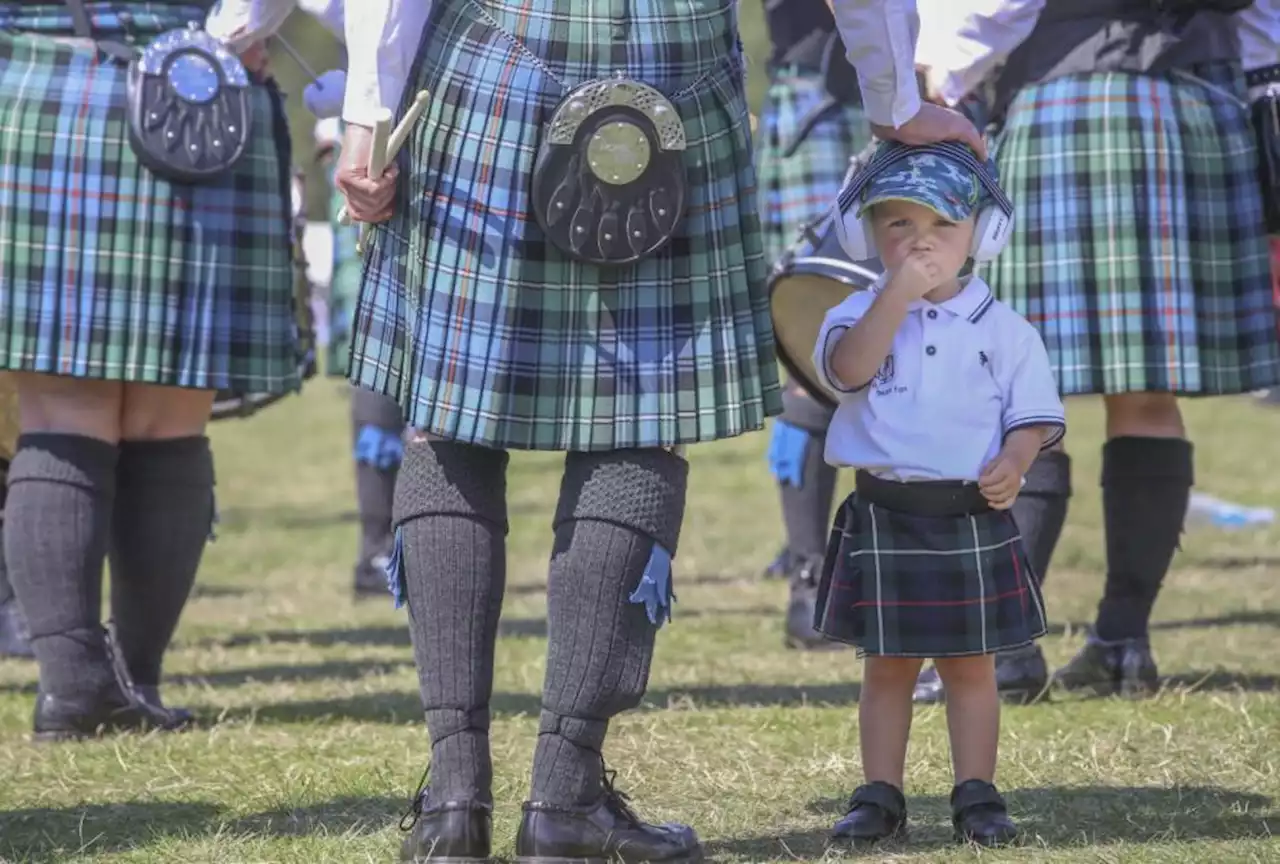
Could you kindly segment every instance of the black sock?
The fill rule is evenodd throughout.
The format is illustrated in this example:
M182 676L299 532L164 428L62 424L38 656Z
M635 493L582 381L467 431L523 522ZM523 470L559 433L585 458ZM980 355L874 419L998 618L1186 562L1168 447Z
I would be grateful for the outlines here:
M1043 585L1055 549L1066 521L1071 493L1071 460L1064 451L1047 451L1040 454L1032 464L1025 477L1026 483L1016 499L1011 511L1039 583Z
M684 508L688 466L684 460L664 450L633 450L608 453L569 453L555 519L555 536L548 583L548 654L539 737L534 758L531 799L552 804L591 804L600 798L602 786L602 746L609 719L639 704L647 685L656 632L671 599L669 561L675 553ZM659 598L653 610L639 600ZM643 587L652 582L659 586L646 596Z
M506 484L506 452L451 442L426 441L407 445L395 499L395 519L400 547L395 558L400 569L410 613L410 628L427 726L432 742L430 793L431 801L491 800L492 771L488 735L495 646L505 584Z
M120 446L115 514L111 532L111 609L121 653L135 685L150 688L159 686L163 658L192 589L213 520L214 466L208 440L204 435L173 439L123 441Z
M783 393L784 413L775 422L770 449L771 468L778 484L788 549L795 554L809 558L820 557L824 554L829 537L838 470L824 461L826 432L833 412L789 383Z
M1193 480L1193 448L1189 441L1168 438L1118 437L1103 446L1102 486L1107 558L1106 590L1099 606L1096 628L1097 637L1105 642L1147 637L1152 609L1179 542Z
M115 494L117 445L80 435L41 433L21 435L9 472L4 538L10 580L28 623L40 671L40 686L44 692L70 698L96 693L115 684L101 625L102 578Z
M354 388L351 397L351 416L358 510L360 515L361 535L359 563L366 564L381 556L389 556L392 548L392 513L395 485L403 454L402 436L404 425L400 405L382 394L360 388Z

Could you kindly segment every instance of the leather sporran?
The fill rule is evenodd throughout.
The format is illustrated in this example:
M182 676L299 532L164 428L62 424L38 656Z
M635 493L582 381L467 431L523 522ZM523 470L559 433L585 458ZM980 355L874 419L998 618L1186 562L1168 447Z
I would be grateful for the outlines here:
M1251 108L1252 120L1257 140L1259 159L1259 178L1263 198L1266 227L1269 234L1280 234L1280 84L1273 84L1263 96L1253 102Z
M249 75L237 57L211 36L193 25L188 29L168 31L157 38L129 63L127 81L128 130L130 144L140 162L154 173L174 183L193 185L211 181L231 169L244 156L252 130Z
M555 109L542 139L533 172L532 205L537 222L553 244L576 260L604 266L628 265L656 253L670 241L683 218L687 199L687 181L683 160L686 143L684 126L673 104L658 91L640 82L620 78L587 82L572 90Z

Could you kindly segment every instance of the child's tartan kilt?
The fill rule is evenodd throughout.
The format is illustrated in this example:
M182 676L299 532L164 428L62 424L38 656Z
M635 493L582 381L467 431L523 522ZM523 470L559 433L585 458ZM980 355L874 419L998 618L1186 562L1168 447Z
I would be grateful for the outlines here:
M1236 64L1214 64L1159 76L1117 72L1070 75L1026 87L1014 98L996 144L1001 182L1015 206L1015 227L1007 250L978 269L998 298L1028 319L1042 333L1062 395L1162 392L1186 395L1239 394L1280 384L1280 350L1261 195L1256 137L1246 111L1244 77Z
M766 258L771 264L798 241L801 229L831 208L849 168L850 160L870 141L870 126L860 105L846 104L830 109L789 156L784 157L806 116L827 98L822 72L796 67L782 67L772 74L759 119L757 161Z
M0 3L0 368L95 379L248 392L280 393L299 387L299 349L294 311L288 132L280 94L262 85L252 88L254 134L246 154L224 178L199 186L170 185L141 166L128 143L125 111L126 69L83 41L71 42L70 19L64 6ZM89 3L96 35L120 39L121 20L129 20L130 35L142 45L159 32L202 19L209 4Z
M441 438L497 448L591 451L661 447L717 440L760 429L782 407L769 301L735 2L724 0L632 0L611 5L566 0L436 0L405 99L426 88L433 96L402 153L400 203L392 219L370 231L353 334L351 381L398 400L410 425ZM685 216L670 244L633 265L606 268L578 262L551 244L534 219L530 201L534 161L548 121L571 87L617 74L646 83L671 99L685 126L687 144L683 157L688 187Z
M827 638L856 645L860 654L930 658L987 654L1028 644L1047 632L1043 600L1017 528L1009 511L986 510L958 516L923 516L881 506L855 491L839 508L832 531L818 593L815 626Z

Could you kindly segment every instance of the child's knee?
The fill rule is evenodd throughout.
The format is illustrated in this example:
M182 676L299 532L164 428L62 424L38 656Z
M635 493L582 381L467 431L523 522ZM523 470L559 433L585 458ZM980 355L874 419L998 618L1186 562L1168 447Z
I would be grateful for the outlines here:
M864 664L864 687L887 689L892 688L913 687L923 661L917 658L868 656Z
M977 656L939 658L934 661L937 671L945 686L949 692L995 686L994 663L994 655L979 655Z

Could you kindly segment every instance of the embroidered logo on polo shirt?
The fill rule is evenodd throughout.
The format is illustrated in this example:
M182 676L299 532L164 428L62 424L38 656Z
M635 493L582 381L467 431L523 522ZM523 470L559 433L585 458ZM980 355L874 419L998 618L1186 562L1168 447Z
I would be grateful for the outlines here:
M872 381L873 386L878 388L892 381L895 373L894 356L891 352L887 357L875 375Z

